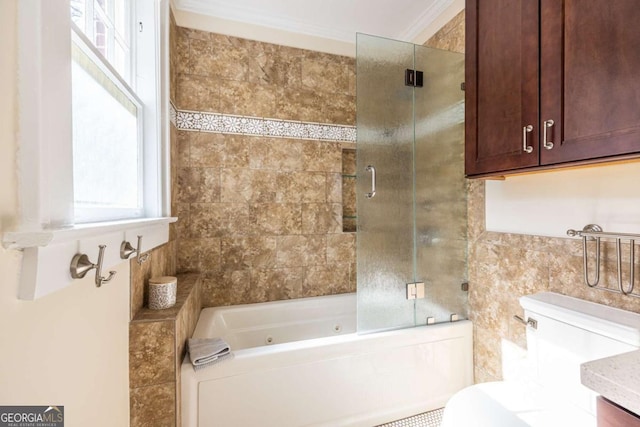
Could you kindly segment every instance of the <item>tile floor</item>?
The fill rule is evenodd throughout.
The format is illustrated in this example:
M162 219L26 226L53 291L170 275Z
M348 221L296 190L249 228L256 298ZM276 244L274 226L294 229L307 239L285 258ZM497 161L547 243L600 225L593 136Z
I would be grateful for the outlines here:
M378 427L439 427L442 420L443 408L423 413L410 417L403 419L384 424Z

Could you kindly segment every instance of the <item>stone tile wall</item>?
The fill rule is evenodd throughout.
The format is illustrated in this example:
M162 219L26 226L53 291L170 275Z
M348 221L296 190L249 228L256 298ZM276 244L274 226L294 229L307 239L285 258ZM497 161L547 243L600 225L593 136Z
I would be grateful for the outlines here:
M176 249L177 245L175 241L169 241L169 242L148 252L149 257L147 261L141 265L137 263L136 257L130 260L130 283L131 289L130 312L130 319L133 319L138 312L146 305L147 297L147 291L146 284L149 278L161 276L174 276L176 273Z
M485 182L478 180L468 180L468 218L470 306L469 316L474 323L474 361L476 382L501 380L501 340L506 339L524 347L526 343L523 326L511 319L514 314L523 315L517 299L521 296L543 291L552 291L640 313L640 299L622 296L601 290L590 289L583 283L581 240L489 232L485 231ZM424 45L460 52L464 52L464 10ZM603 249L602 284L610 288L617 286L615 248L608 243ZM625 272L628 265L628 249L625 249L625 268Z
M180 368L186 352L185 348L186 340L193 334L200 311L200 277L196 274L178 276L178 290L176 306L163 310L152 310L145 308L140 310L130 324L129 338L130 380L130 414L132 427L153 426L179 426L181 418L181 387Z
M447 50L455 52L464 53L465 43L465 14L463 10L453 18L446 24L424 44L424 46Z
M178 272L203 272L203 305L208 306L249 303L355 291L355 235L342 233L342 143L311 140L272 138L191 131L177 131L177 180L174 185L173 214L178 217ZM355 59L246 40L177 27L173 52L175 99L177 109L280 119L349 125L355 124Z
M342 189L343 217L343 231L348 232L356 232L357 226L357 215L356 184L356 147L344 149L342 153L342 178L343 182Z

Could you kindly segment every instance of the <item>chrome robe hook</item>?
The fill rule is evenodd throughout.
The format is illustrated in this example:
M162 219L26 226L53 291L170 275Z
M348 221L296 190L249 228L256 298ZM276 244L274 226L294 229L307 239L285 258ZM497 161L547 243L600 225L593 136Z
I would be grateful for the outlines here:
M101 287L103 283L107 283L112 280L116 273L116 271L110 271L107 278L102 277L101 272L103 264L104 252L106 245L99 245L99 252L97 265L91 262L86 254L76 254L72 259L70 267L70 274L73 279L83 278L91 269L96 269L95 282L96 287Z
M131 244L127 241L123 241L120 248L120 255L121 259L128 259L132 254L137 254L137 258L136 262L140 265L148 260L149 254L141 255L142 241L143 236L139 235L137 237L137 247L134 249Z

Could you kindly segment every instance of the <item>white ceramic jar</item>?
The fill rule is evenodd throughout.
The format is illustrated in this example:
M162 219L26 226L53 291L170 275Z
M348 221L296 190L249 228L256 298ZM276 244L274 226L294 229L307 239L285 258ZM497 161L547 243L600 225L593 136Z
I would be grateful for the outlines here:
M149 308L154 310L170 308L175 305L176 301L177 285L177 278L172 276L163 276L157 277L150 278L148 283L149 285L148 302Z

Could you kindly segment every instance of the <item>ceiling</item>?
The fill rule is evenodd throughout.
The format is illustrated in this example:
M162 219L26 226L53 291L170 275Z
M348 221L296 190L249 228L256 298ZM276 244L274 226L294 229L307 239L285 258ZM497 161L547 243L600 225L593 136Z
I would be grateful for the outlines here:
M175 7L180 10L206 15L225 20L238 22L349 43L355 43L355 33L360 32L400 40L417 42L416 37L439 17L456 0L274 0L173 0Z

